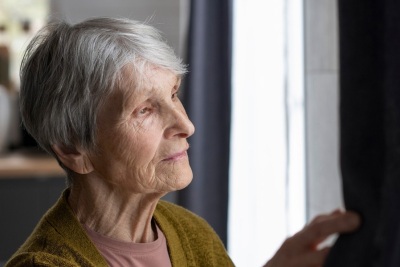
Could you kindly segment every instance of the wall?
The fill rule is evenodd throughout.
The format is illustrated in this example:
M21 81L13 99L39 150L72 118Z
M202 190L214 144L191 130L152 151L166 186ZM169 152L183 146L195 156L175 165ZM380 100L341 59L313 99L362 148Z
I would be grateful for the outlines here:
M18 248L24 242L46 210L52 206L59 197L65 186L65 179L62 177L37 176L33 177L8 177L0 176L0 209L1 213L0 230L0 267L4 264Z
M305 0L305 62L306 128L307 187L307 206L309 219L322 212L328 212L342 205L341 185L339 163L339 145L338 82L338 70L339 66L338 57L338 38L337 3L333 0Z
M87 18L97 16L120 17L125 17L142 21L150 19L152 25L161 30L170 45L178 52L179 48L180 18L180 0L116 0L112 1L108 0L52 0L51 5L52 14L51 16L55 18L65 18L72 22L77 22Z

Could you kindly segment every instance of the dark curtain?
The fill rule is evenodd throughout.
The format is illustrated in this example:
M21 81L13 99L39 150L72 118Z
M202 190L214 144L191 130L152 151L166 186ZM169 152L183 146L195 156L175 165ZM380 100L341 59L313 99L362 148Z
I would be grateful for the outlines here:
M400 1L388 0L371 0L357 1L339 0L340 58L340 74L341 164L344 195L346 208L357 211L363 216L362 228L354 234L340 236L329 256L325 266L334 267L370 267L400 267Z
M183 101L189 116L196 128L196 132L189 140L190 145L189 154L190 161L194 174L194 179L188 187L178 193L178 203L196 213L207 220L219 235L226 245L227 239L227 222L228 200L230 133L231 93L231 39L232 17L232 0L195 0L191 2L188 42L187 61L189 65L189 72L185 79Z

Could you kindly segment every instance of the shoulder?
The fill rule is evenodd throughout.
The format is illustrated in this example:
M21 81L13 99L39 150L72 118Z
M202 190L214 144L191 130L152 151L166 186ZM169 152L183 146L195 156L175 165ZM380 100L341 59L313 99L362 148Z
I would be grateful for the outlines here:
M161 200L158 203L156 210L156 211L166 215L169 214L171 214L181 216L189 216L190 218L203 220L202 218L191 211L183 207L173 203L167 201Z
M158 204L155 213L156 220L159 219L165 219L169 221L167 222L174 223L179 223L181 227L199 228L197 227L205 228L210 231L214 234L216 234L210 225L201 217L189 210L181 206L165 201L161 200Z
M102 257L88 237L73 214L66 201L65 192L57 202L42 218L31 234L24 243L11 258L7 266L106 266L106 262Z
M164 201L160 201L157 206L154 216L155 220L166 237L170 253L170 257L174 266L181 266L185 265L194 266L234 266L230 259L222 242L217 234L214 230L204 219L190 211L180 206Z
M76 267L80 265L68 261L61 257L56 256L48 253L42 252L25 252L14 255L6 264L5 267L46 267L55 266Z

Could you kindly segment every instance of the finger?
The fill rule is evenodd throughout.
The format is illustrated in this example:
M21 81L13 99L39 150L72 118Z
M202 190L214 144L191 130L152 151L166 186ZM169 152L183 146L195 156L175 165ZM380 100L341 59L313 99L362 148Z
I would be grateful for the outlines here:
M322 241L329 236L336 233L345 233L353 231L358 228L360 224L360 220L359 216L355 213L351 212L346 212L338 214L332 214L327 216L323 218L318 219L311 223L307 226L301 231L295 235L295 239L304 245L310 247L315 247Z
M316 251L311 251L302 255L297 259L295 264L293 264L293 266L300 267L317 267L322 266L330 250L331 249L327 247L323 249Z
M321 250L315 251L310 250L305 253L298 254L294 255L288 255L283 253L275 254L276 255L263 266L265 267L282 267L280 266L287 267L318 267L322 266L329 252L330 248L327 247Z
M317 223L328 220L334 218L339 215L344 213L344 211L340 209L336 209L329 214L324 214L316 216L309 224L309 225L312 224Z

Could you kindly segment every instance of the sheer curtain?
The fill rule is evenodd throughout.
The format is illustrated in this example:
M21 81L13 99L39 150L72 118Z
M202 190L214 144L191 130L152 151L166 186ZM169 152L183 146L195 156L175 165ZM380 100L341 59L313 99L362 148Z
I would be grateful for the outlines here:
M305 222L305 179L304 138L303 62L303 4L301 0L275 0L271 1L243 0L235 0L234 5L233 39L232 120L230 170L230 188L228 230L228 250L237 266L261 266L274 253L285 238L301 228Z

